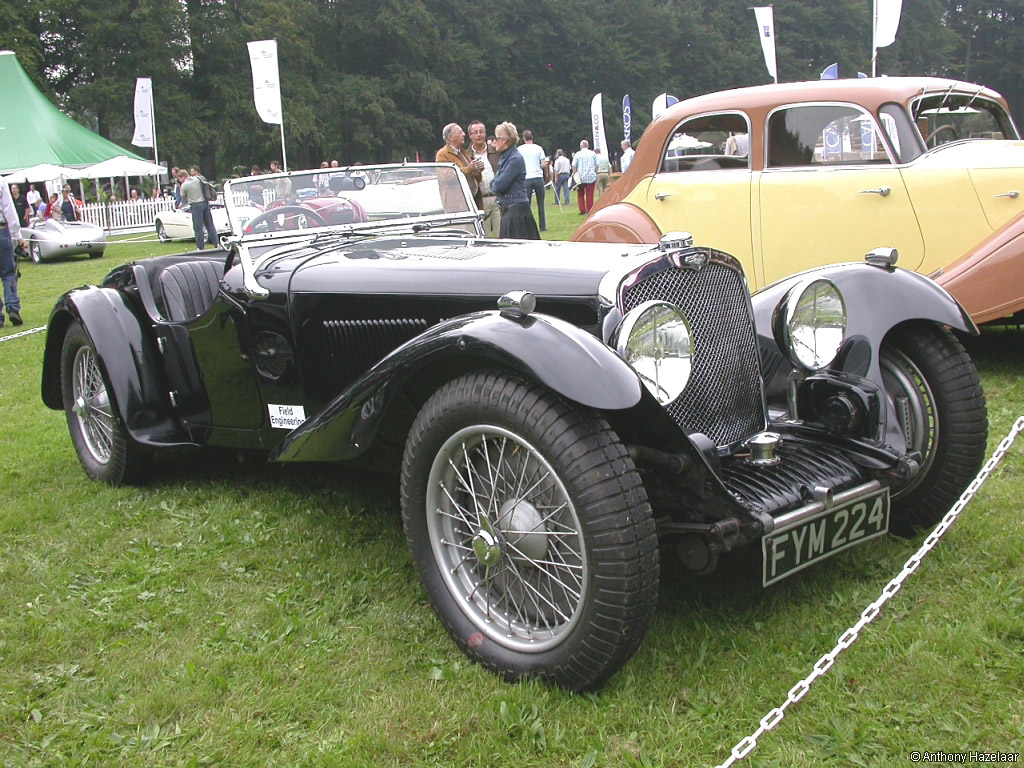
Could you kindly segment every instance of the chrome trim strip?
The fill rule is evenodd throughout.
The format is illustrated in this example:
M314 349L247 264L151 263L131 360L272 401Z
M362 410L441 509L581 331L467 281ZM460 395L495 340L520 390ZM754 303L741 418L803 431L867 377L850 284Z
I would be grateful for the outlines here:
M771 530L766 530L762 533L767 534L780 531L798 524L804 520L820 513L828 508L839 506L855 500L860 497L868 495L882 489L881 482L874 480L833 495L831 504L827 505L825 501L815 501L797 509L784 514L774 519L774 524Z

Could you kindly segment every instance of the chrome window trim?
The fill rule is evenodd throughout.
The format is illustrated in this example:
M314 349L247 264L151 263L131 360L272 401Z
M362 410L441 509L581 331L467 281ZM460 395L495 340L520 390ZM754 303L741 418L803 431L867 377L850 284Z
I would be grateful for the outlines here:
M853 102L833 101L801 101L779 105L771 109L766 115L763 127L763 172L776 171L789 171L805 169L817 171L826 168L834 170L841 169L878 169L882 166L876 163L846 163L830 166L826 164L791 166L781 166L773 167L769 165L769 127L772 117L779 111L803 107L847 107L858 111L870 118L874 131L882 131L876 116L867 109L859 104ZM900 164L894 159L889 141L882 141L888 162L887 167L894 167Z
M679 128L685 123L693 120L720 115L737 115L743 119L747 127L748 137L752 132L752 123L748 113L738 109L725 109L721 110L714 110L688 115L677 123L668 134L668 138L662 148L658 168L654 176L667 175L674 175L682 172L663 170L668 147ZM746 169L738 168L713 169L717 172L726 171L752 172L751 162L752 152L748 151Z

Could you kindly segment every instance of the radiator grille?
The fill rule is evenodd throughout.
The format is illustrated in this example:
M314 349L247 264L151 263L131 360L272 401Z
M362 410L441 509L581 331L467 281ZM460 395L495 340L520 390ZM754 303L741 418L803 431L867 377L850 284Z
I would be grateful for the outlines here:
M623 296L624 313L649 300L663 300L678 305L688 319L693 337L693 375L683 395L665 408L673 418L687 433L697 432L705 434L719 445L733 444L764 429L765 420L760 371L753 320L748 311L748 294L740 271L713 259L702 269L696 270L671 266L657 271L625 289Z
M430 325L425 318L395 318L391 319L357 320L334 320L324 321L329 357L334 370L332 379L342 385L351 382L399 346L423 332Z

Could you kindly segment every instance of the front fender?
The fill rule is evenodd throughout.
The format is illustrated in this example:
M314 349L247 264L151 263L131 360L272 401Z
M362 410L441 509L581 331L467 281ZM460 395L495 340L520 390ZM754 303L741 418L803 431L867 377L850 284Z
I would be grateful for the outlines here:
M425 370L435 371L440 367L454 372L488 366L507 368L540 382L562 396L589 408L604 410L628 409L641 401L642 386L634 371L613 351L593 335L561 320L543 314L512 319L492 310L443 321L394 351L288 436L271 457L275 461L337 461L360 455L372 441L390 404L406 385L413 386Z
M900 324L915 320L925 320L939 323L975 336L979 331L968 314L946 291L930 279L911 271L878 267L864 263L847 263L823 267L796 274L770 285L751 297L761 350L781 353L772 333L773 318L779 304L792 287L808 277L827 277L838 287L844 298L847 314L846 336L839 353L830 369L868 378L881 385L878 352L888 332ZM767 383L770 392L778 391L779 373Z
M593 212L572 236L572 240L578 242L591 242L637 244L657 244L663 234L646 212L634 205L627 203L617 203Z
M124 295L113 288L85 287L69 292L59 299L51 314L44 351L42 382L42 400L51 409L63 410L61 359L66 330L76 318L86 331L102 364L111 401L130 438L140 446L151 448L192 445L174 419L167 393L159 380L160 361L159 354Z

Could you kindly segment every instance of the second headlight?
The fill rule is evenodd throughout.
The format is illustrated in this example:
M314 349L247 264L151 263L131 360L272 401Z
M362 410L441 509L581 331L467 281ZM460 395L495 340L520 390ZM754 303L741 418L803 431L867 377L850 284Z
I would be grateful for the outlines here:
M666 302L649 301L631 310L622 321L616 334L615 345L619 354L635 370L646 387L661 404L667 404L675 400L685 389L692 371L692 336L686 319L678 307Z
M773 324L776 341L794 363L810 370L818 370L828 366L839 352L845 337L847 317L844 299L836 285L826 278L810 278L799 283L789 291L776 310Z

